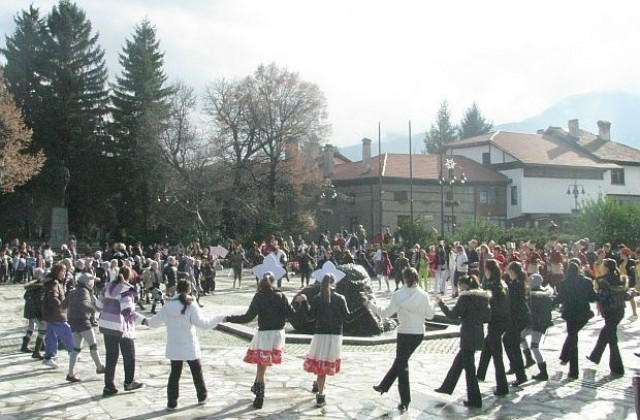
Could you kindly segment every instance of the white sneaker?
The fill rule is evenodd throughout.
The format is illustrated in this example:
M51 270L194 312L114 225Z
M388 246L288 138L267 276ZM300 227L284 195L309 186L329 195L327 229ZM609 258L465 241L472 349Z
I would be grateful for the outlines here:
M636 321L638 318L638 316L637 315L633 315L628 318L631 322L632 322Z
M55 369L59 368L59 365L52 359L44 359L43 362L43 364Z

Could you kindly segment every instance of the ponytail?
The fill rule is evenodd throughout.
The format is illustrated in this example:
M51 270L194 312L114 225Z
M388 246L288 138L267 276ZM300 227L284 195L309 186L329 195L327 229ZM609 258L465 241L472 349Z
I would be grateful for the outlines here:
M331 301L331 285L334 283L335 279L334 275L330 273L329 273L324 276L324 277L321 283L321 296L324 303L330 303Z
M194 299L190 295L191 290L191 286L189 281L185 279L179 279L177 285L176 290L179 295L179 301L183 304L183 308L181 312L184 315L188 307Z

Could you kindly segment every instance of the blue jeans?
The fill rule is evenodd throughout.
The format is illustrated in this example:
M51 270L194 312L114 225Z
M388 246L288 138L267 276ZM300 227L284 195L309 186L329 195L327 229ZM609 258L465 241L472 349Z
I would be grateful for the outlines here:
M51 359L57 355L58 347L58 340L62 341L66 350L68 351L72 351L74 347L73 337L70 326L65 320L61 322L47 322L47 328L45 338L45 359Z

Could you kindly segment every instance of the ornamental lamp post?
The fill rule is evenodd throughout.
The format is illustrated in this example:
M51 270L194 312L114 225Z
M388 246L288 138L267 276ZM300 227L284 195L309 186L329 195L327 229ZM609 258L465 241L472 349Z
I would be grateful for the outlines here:
M573 195L574 199L574 208L573 212L577 214L578 212L578 199L579 195L583 195L586 193L582 184L578 184L576 180L574 183L569 185L566 194L569 195Z
M458 178L455 173L456 162L451 158L447 158L444 166L447 170L447 176L441 175L439 182L441 186L442 217L441 229L444 234L444 206L451 206L451 228L452 236L455 235L455 227L456 227L454 210L456 206L460 204L459 201L454 200L454 185L456 184L465 185L467 178L463 170L459 178ZM445 183L449 185L450 200L445 201L444 192Z

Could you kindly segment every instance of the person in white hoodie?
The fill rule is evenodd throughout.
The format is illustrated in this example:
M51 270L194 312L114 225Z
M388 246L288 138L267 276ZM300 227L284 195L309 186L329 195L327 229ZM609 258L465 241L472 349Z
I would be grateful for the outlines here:
M386 308L380 307L371 301L365 303L368 309L382 317L389 317L397 312L398 321L396 357L393 364L379 385L372 386L374 390L382 394L388 391L397 378L401 402L398 407L401 412L406 411L411 401L410 390L408 362L412 354L422 341L424 337L425 329L424 320L434 318L434 310L428 294L418 286L419 277L417 271L413 268L408 268L403 271L403 281L406 286L393 293L390 303Z
M202 329L212 329L225 320L223 315L214 315L208 318L203 317L199 310L198 305L192 305L194 298L190 295L191 287L189 279L179 279L177 285L176 294L168 301L156 315L148 319L145 323L151 328L156 328L166 324L167 334L167 342L165 355L171 362L171 370L168 381L167 390L167 411L174 411L177 407L179 392L179 382L184 362L187 361L191 371L198 400L198 404L203 405L207 399L207 389L203 378L200 360L201 352L195 327Z

